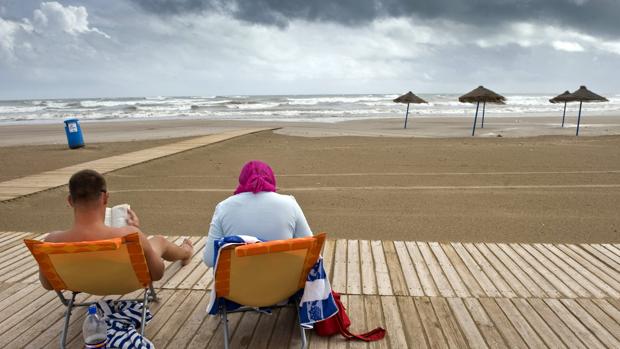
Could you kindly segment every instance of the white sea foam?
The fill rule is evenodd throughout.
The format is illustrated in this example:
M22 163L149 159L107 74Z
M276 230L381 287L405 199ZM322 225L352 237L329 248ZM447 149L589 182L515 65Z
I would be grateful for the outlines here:
M379 94L375 95L247 96L230 96L156 97L36 100L0 101L0 122L42 122L60 120L70 117L79 117L86 120L100 120L181 118L223 120L276 120L333 122L353 120L401 117L404 113L407 106L391 101L398 95L394 94ZM548 102L552 95L507 95L506 105L486 105L486 112L496 117L509 116L519 116L562 115L563 104L552 104ZM468 103L459 103L457 94L419 94L428 104L410 105L410 112L417 117L457 116L470 117L475 112L476 106ZM584 104L584 114L589 115L620 115L620 95L609 96L609 103L592 103ZM567 115L574 115L578 109L578 103L569 103L567 107Z

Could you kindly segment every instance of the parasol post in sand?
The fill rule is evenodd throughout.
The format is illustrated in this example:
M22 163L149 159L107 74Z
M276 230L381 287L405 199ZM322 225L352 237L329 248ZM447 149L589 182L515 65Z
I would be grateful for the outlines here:
M578 120L576 132L576 136L580 135L579 134L580 121L583 102L609 102L606 98L589 91L583 84L579 89L572 93L572 97L574 98L574 101L580 101L578 116Z
M476 111L474 121L472 128L472 136L474 136L477 122L477 119L479 108L480 101L483 105L482 127L484 127L484 118L486 106L486 103L504 104L505 99L506 98L490 90L483 87L484 86L480 86L475 89L460 97L459 98L459 102L464 103L476 103Z
M567 102L571 102L575 100L571 93L568 90L563 93L549 100L552 103L564 103L562 122L561 127L563 128L565 123L565 119Z
M409 105L412 103L416 104L427 103L426 101L412 93L410 90L409 92L396 98L396 99L392 100L397 103L406 103L407 105L405 121L404 125L404 129L408 128L407 127L408 116L409 110Z
M484 128L485 112L486 101L483 102L482 120L481 124L481 128Z

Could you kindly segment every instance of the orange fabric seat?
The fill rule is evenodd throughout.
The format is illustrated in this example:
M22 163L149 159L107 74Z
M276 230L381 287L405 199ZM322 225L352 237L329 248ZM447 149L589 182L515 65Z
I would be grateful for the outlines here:
M23 240L37 262L41 273L48 281L57 294L63 304L67 306L64 325L60 340L60 347L65 348L68 326L73 306L88 306L96 302L75 303L76 293L84 292L89 294L102 296L109 295L122 295L141 289L145 290L143 299L134 299L143 302L142 325L141 333L144 334L147 305L149 300L156 300L156 296L151 284L151 278L138 233L133 233L122 237L96 241L54 243L35 240ZM66 298L62 291L71 291L71 298Z

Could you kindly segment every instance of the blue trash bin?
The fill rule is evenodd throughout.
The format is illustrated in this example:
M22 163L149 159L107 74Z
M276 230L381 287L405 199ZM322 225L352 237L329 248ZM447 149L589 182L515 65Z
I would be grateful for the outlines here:
M83 134L79 123L79 119L74 118L64 120L66 134L69 148L74 149L79 148L84 146Z

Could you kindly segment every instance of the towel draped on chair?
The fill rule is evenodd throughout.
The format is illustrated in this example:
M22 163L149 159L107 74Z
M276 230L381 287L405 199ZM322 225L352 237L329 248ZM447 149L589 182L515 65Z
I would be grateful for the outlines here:
M141 302L133 301L122 301L102 300L97 302L97 306L102 312L108 326L107 335L107 348L130 349L155 349L155 346L145 337L141 336L138 330L141 326L143 304ZM152 315L147 308L146 324L152 319Z
M336 303L332 295L330 284L323 266L323 261L321 256L312 268L307 276L304 288L298 294L291 298L294 302L301 294L301 300L299 304L300 323L304 328L311 329L314 323L320 321L324 320L336 314L338 310ZM221 239L214 241L214 263L213 274L217 269L217 264L220 250L228 246L248 244L262 242L261 240L255 237L243 235L226 236ZM243 307L243 305L218 297L214 286L211 291L209 304L207 308L208 315L217 315L221 306L225 306L227 311L232 311ZM261 308L256 310L270 312L269 308Z

